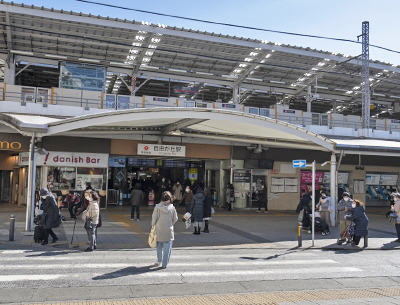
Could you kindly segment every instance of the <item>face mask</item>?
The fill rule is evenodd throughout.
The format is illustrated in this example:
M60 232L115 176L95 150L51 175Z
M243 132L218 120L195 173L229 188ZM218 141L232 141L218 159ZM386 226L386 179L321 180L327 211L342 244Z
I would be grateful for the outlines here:
M344 199L344 201L348 202L349 200L349 198L347 197L342 199Z
M44 199L48 196L46 195L44 196L39 196L43 199Z
M325 203L326 201L326 199L321 199L321 203Z
M186 192L189 193L190 191L190 189L186 189Z
M90 200L90 196L85 196L85 199L89 201Z
M177 186L178 185L181 183L177 182Z
M165 182L165 179L162 179L162 182Z
M356 204L352 204L352 208L355 208L356 206Z
M264 189L264 186L260 187L263 189Z

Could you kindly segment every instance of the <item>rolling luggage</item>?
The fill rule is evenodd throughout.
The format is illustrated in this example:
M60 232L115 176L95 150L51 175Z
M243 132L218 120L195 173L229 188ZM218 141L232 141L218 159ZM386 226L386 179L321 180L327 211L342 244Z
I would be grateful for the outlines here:
M44 230L43 226L41 226L37 225L34 230L34 240L35 242L40 243L44 240Z

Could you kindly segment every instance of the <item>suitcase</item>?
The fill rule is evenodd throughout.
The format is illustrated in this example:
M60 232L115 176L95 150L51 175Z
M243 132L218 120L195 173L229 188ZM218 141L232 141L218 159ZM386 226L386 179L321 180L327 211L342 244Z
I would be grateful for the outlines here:
M41 243L44 239L44 230L43 226L36 226L34 230L34 241L38 243Z

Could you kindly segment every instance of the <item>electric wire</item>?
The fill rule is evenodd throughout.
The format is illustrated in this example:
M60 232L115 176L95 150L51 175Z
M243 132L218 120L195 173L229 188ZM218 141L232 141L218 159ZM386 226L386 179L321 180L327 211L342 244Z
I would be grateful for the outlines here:
M288 35L304 37L337 41L354 43L358 44L362 44L362 42L357 41L349 39L322 36L282 31L266 29L248 26L225 23L207 20L198 19L194 18L180 16L167 14L143 10L130 8L109 4L92 1L86 0L74 0L79 2L114 8L125 10L133 11L161 16L174 18L192 21L210 24L239 28L258 31L268 32ZM388 48L370 44L368 46L394 53L400 54L400 51L393 50Z

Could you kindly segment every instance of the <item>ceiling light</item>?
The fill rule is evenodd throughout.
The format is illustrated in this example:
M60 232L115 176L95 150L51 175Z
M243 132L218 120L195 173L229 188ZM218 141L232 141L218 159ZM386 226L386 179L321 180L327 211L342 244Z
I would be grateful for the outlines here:
M185 134L178 129L177 130L169 132L170 135L174 135L179 136Z
M62 59L66 59L69 57L65 56L57 55L49 54L45 54L45 57L56 58Z
M378 96L385 97L385 94L373 93L374 96Z
M134 49L130 49L130 53L133 54L137 54L140 52L138 50Z
M213 73L201 72L196 72L196 74L205 75L213 75Z
M149 51L148 51L144 54L147 56L152 56L154 53L155 52Z
M268 54L264 57L267 58L268 58L272 56L272 54Z
M175 69L171 69L171 68L167 70L175 72L180 72L187 73L187 71L185 70Z
M240 69L241 68L244 68L248 66L247 64L239 64Z
M234 69L234 71L232 72L237 73L241 73L242 70L240 69Z
M145 39L145 36L141 36L137 35L139 36L135 36L135 40L142 41L146 40Z
M245 79L250 80L259 81L263 81L263 79L258 78L254 78L248 77Z
M260 53L255 52L250 52L250 56L256 56Z
M286 83L282 81L278 81L270 80L270 83L285 84Z
M22 51L14 50L9 51L14 54L26 55L33 56L33 52Z
M151 59L148 57L144 57L143 60L143 62L149 62Z
M137 42L133 42L132 45L133 46L138 46L138 47L142 46L142 44Z
M245 58L244 61L249 62L250 62L254 59L250 58Z
M314 88L321 89L323 89L328 90L329 88L328 87L320 86L314 86Z
M151 41L153 43L159 43L161 40L162 39L156 38L152 38Z
M93 62L100 63L100 60L91 59L83 58L79 58L79 61L84 61Z
M151 49L155 49L158 47L155 45L149 45L149 47L147 48Z
M354 92L350 90L345 92L348 94L352 94Z
M334 89L336 91L341 91L346 92L349 90L338 88Z

